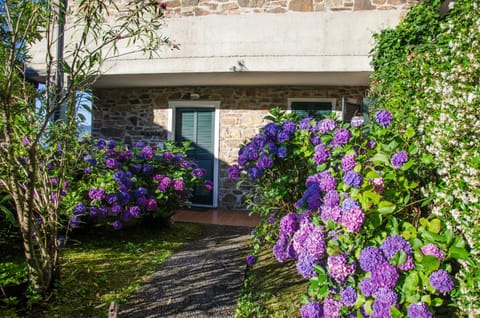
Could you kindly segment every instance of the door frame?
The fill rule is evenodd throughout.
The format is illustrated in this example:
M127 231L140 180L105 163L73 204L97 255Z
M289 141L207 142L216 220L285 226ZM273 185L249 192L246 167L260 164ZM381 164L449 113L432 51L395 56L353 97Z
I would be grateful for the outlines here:
M218 192L219 186L218 182L219 178L219 153L220 135L219 137L220 129L220 101L181 101L168 101L168 140L174 141L175 136L176 108L210 108L214 109L214 118L215 122L214 129L214 151L213 156L214 156L213 179L213 194L212 205L208 205L196 204L192 206L201 207L209 207L214 208L218 207Z

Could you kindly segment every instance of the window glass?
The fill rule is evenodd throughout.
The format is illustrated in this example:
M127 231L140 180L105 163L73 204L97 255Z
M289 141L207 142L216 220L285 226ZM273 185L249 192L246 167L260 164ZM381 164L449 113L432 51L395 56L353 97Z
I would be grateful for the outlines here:
M290 105L291 106L291 110L301 118L305 118L310 117L316 119L317 121L323 119L328 115L332 113L332 101L292 101Z

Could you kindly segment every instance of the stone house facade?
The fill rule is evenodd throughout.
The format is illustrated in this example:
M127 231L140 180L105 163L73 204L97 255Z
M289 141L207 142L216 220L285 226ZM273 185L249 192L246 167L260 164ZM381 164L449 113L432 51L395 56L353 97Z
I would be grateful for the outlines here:
M307 108L314 111L336 112L340 117L351 116L344 101L354 99L360 102L367 94L371 69L369 55L373 42L372 34L386 28L395 26L415 0L166 0L165 27L161 32L178 44L179 50L163 50L155 59L149 59L138 53L122 56L107 62L94 90L94 102L92 116L92 136L110 138L130 143L141 141L160 145L167 140L190 139L196 144L199 164L207 169L215 185L211 198L198 205L231 209L244 209L244 191L236 189L235 184L228 180L227 171L230 165L236 161L240 144L255 135L265 123L264 118L270 108L279 106L286 110ZM128 52L129 47L120 48L120 53Z
M280 106L287 110L288 99L305 100L315 99L319 96L336 100L334 111L339 111L340 99L343 95L359 99L365 96L366 87L361 86L311 87L242 87L201 86L199 87L174 87L130 88L126 89L112 88L102 88L95 91L96 100L93 115L93 123L92 132L95 137L111 138L131 143L141 140L150 144L159 144L166 140L172 139L169 119L172 101L183 106L208 106L215 107L215 102L219 102L218 117L219 122L217 164L218 174L215 178L217 188L214 198L219 207L231 209L244 209L244 191L237 189L235 183L229 180L227 171L231 164L236 162L239 146L246 140L255 135L266 122L263 119L271 107ZM191 95L198 95L199 100L191 100Z

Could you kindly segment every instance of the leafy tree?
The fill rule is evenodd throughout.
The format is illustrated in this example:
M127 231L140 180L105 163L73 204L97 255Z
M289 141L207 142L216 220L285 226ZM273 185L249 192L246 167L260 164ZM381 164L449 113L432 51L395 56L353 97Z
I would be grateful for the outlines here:
M41 296L47 295L59 273L59 255L57 238L62 222L62 213L72 213L62 207L62 198L68 190L69 174L75 163L77 145L78 109L86 106L84 95L78 93L88 91L99 75L102 64L119 53L118 47L122 42L133 48L130 53L142 51L153 55L162 45L171 45L169 39L158 35L157 31L161 28L163 5L156 1L131 0L126 3L110 0L55 1L41 0L33 1L5 0L0 3L0 30L2 42L0 50L0 188L13 198L24 243L25 255L28 266L31 284ZM44 79L44 88L38 89L29 79L28 64L32 47L36 48L35 55L39 48L45 62Z

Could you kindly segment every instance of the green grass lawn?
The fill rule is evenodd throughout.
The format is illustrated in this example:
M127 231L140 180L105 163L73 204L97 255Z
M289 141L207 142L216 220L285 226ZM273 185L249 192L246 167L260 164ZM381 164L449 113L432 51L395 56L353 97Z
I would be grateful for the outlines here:
M30 310L22 309L13 312L4 307L0 307L0 317L7 317L98 317L106 317L109 304L113 301L121 304L177 249L186 241L196 238L203 230L204 226L197 224L176 223L169 229L158 229L141 227L129 228L118 231L103 231L96 233L73 237L62 251L61 279L57 283L53 296L46 305L41 308L36 307Z
M285 318L300 317L299 311L301 307L300 298L306 290L308 285L308 281L304 279L297 273L294 262L278 263L273 255L271 246L265 246L260 252L257 262L248 270L241 297L240 297L235 317L240 318Z

